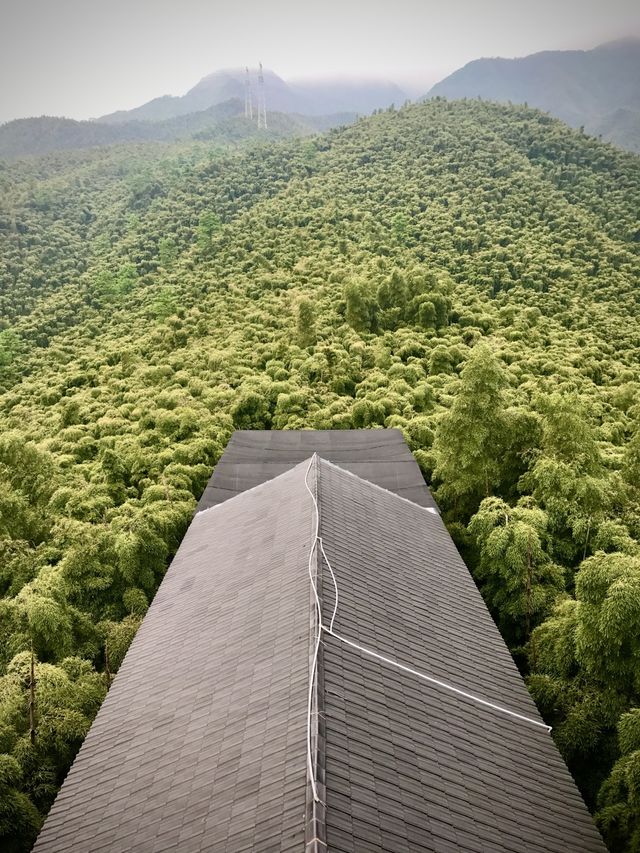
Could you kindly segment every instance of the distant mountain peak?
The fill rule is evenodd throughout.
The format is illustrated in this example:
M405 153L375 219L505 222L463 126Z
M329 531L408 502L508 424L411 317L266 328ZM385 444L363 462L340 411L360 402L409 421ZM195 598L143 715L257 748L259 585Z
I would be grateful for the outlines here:
M555 115L574 127L584 127L587 132L607 139L631 150L640 151L640 37L626 37L597 46L591 50L545 51L514 59L496 58L474 60L435 85L429 92L429 97L442 96L452 99L479 97L500 102L527 103Z
M617 39L606 42L599 45L592 50L596 51L605 51L609 50L613 51L630 49L640 51L640 36L628 35L630 36L624 36Z
M288 82L271 69L263 67L263 74L268 110L317 116L341 112L370 113L375 109L406 101L406 93L392 81L383 78L364 75L353 77L335 75L327 78L300 79ZM218 69L206 75L181 97L163 96L152 100L132 110L113 113L97 119L103 123L119 123L132 120L159 121L206 109L233 98L245 98L246 67ZM254 65L249 67L253 97L257 97L257 84L258 68Z

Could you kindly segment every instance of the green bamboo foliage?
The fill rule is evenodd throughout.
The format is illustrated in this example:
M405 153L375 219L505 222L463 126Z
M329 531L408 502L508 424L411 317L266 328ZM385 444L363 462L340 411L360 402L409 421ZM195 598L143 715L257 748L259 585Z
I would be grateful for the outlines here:
M532 630L550 611L565 589L565 577L562 568L551 560L548 552L550 539L547 515L528 498L521 499L515 506L510 506L499 498L485 498L467 528L479 547L479 559L474 576L482 583L483 596L496 617L503 634L513 647L525 642L529 639Z
M506 376L497 359L487 346L480 345L474 348L460 375L460 382L455 391L455 399L450 409L439 421L434 444L435 467L434 478L442 483L437 492L438 499L446 506L452 506L455 514L463 518L475 509L481 500L493 494L501 479L501 468L506 446L505 396Z
M437 497L445 519L611 847L622 852L637 849L636 747L627 718L638 706L638 565L640 553L640 395L638 314L640 161L526 107L436 100L370 117L315 139L224 145L218 140L72 152L0 167L0 646L0 848L26 852L191 519L197 499L234 428L314 429L400 428Z

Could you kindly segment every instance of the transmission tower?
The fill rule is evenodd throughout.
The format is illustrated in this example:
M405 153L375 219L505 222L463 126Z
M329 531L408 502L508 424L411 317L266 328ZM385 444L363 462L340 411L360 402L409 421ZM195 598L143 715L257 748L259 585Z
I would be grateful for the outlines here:
M266 99L262 64L260 61L259 65L258 88L258 128L262 128L267 129Z
M253 102L249 69L250 68L246 67L245 88L245 109L244 114L246 118L253 120Z

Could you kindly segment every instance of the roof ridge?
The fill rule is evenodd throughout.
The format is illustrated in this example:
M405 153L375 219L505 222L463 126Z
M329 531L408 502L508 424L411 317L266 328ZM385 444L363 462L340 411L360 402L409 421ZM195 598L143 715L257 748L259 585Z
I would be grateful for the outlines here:
M391 446L392 442L385 441L376 444L372 444L362 448L365 451L385 448ZM242 438L235 440L231 437L229 445L233 439L235 446L246 447L252 449L256 446L250 443L243 444ZM282 452L283 448L271 446L272 447L260 448L265 452ZM353 447L346 448L349 450L360 449L358 445L354 443ZM405 442L401 439L398 443L398 446L402 446ZM371 432L371 430L362 430L359 432ZM316 432L310 430L308 432Z
M202 515L227 506L237 500L242 498L248 494L253 493L266 487L283 477L288 476L291 472L308 464L315 454L311 454L310 456L283 472L270 479L244 490L222 502L206 508L195 513L194 519L198 518Z
M439 513L434 507L425 507L399 494L362 477L337 464L325 459L317 454L321 462L326 465L337 469L350 477L365 483L375 489L385 493L400 501L403 501L424 512L440 517Z
M434 507L426 507L384 487L356 474L341 466L326 459L315 450L310 456L283 472L270 479L258 484L231 497L222 502L195 513L194 519L227 505L249 494L268 486L277 480L287 475L294 470L308 465L315 456L323 464L332 467L357 480L366 484L372 488L389 495L395 499L402 501L423 512L439 517L439 513Z

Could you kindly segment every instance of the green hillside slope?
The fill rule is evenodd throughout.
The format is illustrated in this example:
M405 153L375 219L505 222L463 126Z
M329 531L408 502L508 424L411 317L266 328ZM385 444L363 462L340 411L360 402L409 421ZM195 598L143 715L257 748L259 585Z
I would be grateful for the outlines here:
M534 110L475 102L433 101L379 114L322 137L256 144L233 153L201 142L165 150L142 146L63 155L1 169L0 496L0 619L6 640L0 652L0 837L15 850L27 850L190 520L196 500L233 429L401 427L437 497L445 518L612 850L626 850L640 829L639 786L640 614L640 331L638 283L640 268L640 159L593 140Z
M355 113L342 113L308 116L269 112L268 129L258 129L256 121L244 117L244 103L238 100L229 100L204 110L159 121L133 120L115 124L105 124L94 121L75 121L70 119L46 116L13 121L0 125L0 160L13 161L27 157L48 155L55 152L131 143L146 142L168 143L193 138L215 139L222 144L233 144L246 139L276 140L289 136L308 135L321 130L350 123L356 119Z

